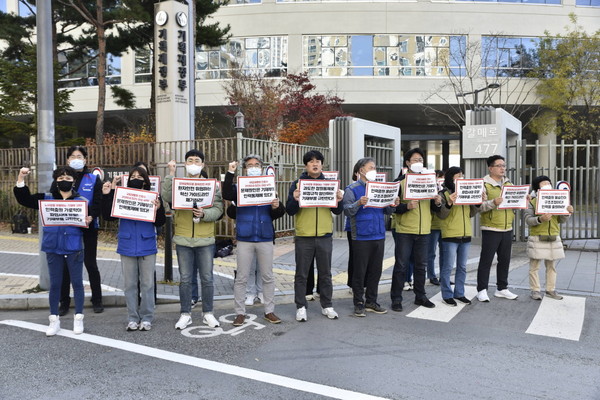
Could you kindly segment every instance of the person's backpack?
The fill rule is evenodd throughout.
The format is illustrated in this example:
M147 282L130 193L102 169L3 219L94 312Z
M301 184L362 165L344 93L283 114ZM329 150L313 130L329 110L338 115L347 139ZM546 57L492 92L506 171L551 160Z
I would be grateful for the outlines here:
M22 210L13 216L11 225L12 231L12 233L17 233L26 234L27 232L27 228L31 226L27 216L24 214Z

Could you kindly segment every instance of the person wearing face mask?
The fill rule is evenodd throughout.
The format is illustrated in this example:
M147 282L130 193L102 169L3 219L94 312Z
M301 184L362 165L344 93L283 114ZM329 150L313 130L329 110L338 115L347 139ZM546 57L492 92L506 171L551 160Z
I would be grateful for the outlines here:
M92 224L83 232L84 252L84 264L87 271L91 289L91 301L94 313L102 313L104 309L102 300L101 277L97 263L98 223L98 219L102 212L102 183L98 176L92 173L87 167L87 152L84 146L71 146L67 152L67 160L69 167L73 168L76 172L74 184L74 190L87 199L89 206L89 213L93 218ZM69 270L65 265L61 290L59 313L61 317L67 314L70 306ZM51 187L51 191L55 190L53 182Z
M233 323L234 326L242 326L245 321L246 291L249 277L255 258L257 262L260 279L262 279L262 289L264 308L264 319L270 323L277 324L282 321L274 314L274 302L275 282L273 274L273 255L275 232L273 221L285 215L285 207L276 196L268 205L236 207L237 270L234 285L234 301L236 317ZM235 172L238 166L238 161L231 162L223 184L223 198L237 204L237 186L234 182ZM260 176L262 172L262 161L259 155L249 155L243 159L243 166L246 170L246 176Z
M352 285L354 309L354 315L358 317L366 317L365 310L379 314L384 314L388 311L377 303L379 281L381 276L383 259L385 247L385 223L384 214L392 214L399 202L399 197L395 199L394 207L389 206L384 208L364 208L368 200L366 196L366 182L374 182L377 174L375 160L369 156L357 161L354 169L358 170L359 176L358 180L346 187L343 199L344 212L348 219L352 240L353 258L353 272Z
M470 300L465 297L464 286L466 278L466 268L472 233L471 220L479 211L479 207L475 205L456 205L455 202L458 194L455 190L455 180L464 178L463 171L460 167L450 167L444 177L444 185L440 193L442 204L437 214L441 221L441 252L440 283L443 303L449 306L457 306L456 299L464 304L471 304ZM451 286L450 276L455 260L456 264L455 283L453 290ZM486 200L485 191L481 199Z
M441 204L441 197L437 194L432 200L404 200L404 175L399 178L401 183L399 191L400 203L396 209L395 228L396 232L395 241L395 255L397 262L393 268L391 290L392 310L399 312L403 310L402 303L402 294L404 287L404 282L411 255L414 257L414 282L415 304L430 308L436 307L426 296L425 285L427 262L427 250L429 243L429 236L431 229L432 211L437 212ZM421 149L415 148L406 152L404 156L405 164L408 169L408 173L413 173L417 174L423 172L424 153Z
M175 325L175 329L184 329L192 323L191 312L192 288L191 284L194 264L198 268L202 288L201 293L203 317L203 323L214 328L220 325L213 313L214 287L213 278L213 261L215 250L215 222L220 219L224 211L221 191L217 186L212 207L196 208L189 210L180 209L174 210L174 219L175 227L173 241L176 245L179 268L180 280L179 292L180 296L180 317ZM185 154L185 168L187 177L201 179L201 174L204 164L205 157L203 153L193 148ZM167 165L169 172L165 179L161 189L162 198L169 203L172 203L172 186L177 164L175 160L171 160Z
M46 332L46 336L54 336L60 331L59 303L60 293L65 263L69 271L70 281L73 287L75 306L75 312L73 330L74 334L82 334L84 329L83 320L84 291L82 271L83 267L83 232L87 229L71 226L44 226L43 231L43 236L41 248L46 254L50 280L49 303L50 307L49 326ZM84 200L87 204L87 199L79 195L74 189L74 183L76 175L76 171L69 167L60 167L53 172L53 190L49 193L41 193L31 194L25 183L25 177L29 175L29 168L21 168L16 185L14 189L14 194L19 204L32 209L39 209L39 200ZM86 220L88 227L93 218L89 215Z
M569 205L567 210L570 214L566 215L536 214L536 206L538 190L553 189L550 178L546 176L538 176L532 180L533 197L530 201L528 207L524 212L524 218L525 222L529 227L529 236L527 244L527 254L530 259L529 277L529 281L531 293L531 298L535 300L542 300L538 271L542 260L544 261L546 269L546 289L545 293L547 297L557 300L564 298L556 292L555 288L557 272L556 271L556 260L565 258L564 250L560 235L560 228L559 224L564 223L569 219L574 210L573 206Z
M154 316L155 300L154 296L157 243L156 227L165 224L165 211L160 197L154 201L157 209L154 223L123 218L119 219L119 225L117 237L118 241L117 253L121 255L121 259L124 282L124 291L128 314L127 331L147 331L151 329ZM142 190L150 190L150 180L145 167L137 166L130 171L126 187ZM103 217L107 220L116 220L111 215L115 189L120 178L118 177L111 182L104 183L102 191L103 195ZM138 303L138 296L142 298Z

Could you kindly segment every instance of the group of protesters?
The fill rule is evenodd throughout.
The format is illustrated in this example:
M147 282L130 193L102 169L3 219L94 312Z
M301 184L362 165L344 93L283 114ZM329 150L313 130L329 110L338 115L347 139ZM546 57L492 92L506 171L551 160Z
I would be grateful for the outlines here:
M348 284L351 288L355 317L364 317L369 312L384 314L388 311L379 304L378 291L384 256L387 216L391 215L391 227L395 244L395 257L390 294L392 311L403 311L403 296L411 268L414 281L410 287L414 292L416 305L432 309L436 305L428 299L425 289L427 274L432 283L440 285L443 304L453 307L472 303L465 293L466 267L472 233L471 217L480 212L482 245L477 274L477 300L490 302L487 291L493 257L497 255L497 287L494 297L513 300L519 297L508 289L508 274L511 255L514 209L499 208L503 187L513 185L506 176L506 160L498 154L487 158L489 174L485 176L479 204L457 204L456 180L465 177L461 167L451 167L445 172L438 192L425 200L406 200L406 175L424 173L425 153L417 147L404 153L404 170L395 180L400 182L397 196L383 207L368 207L368 183L377 181L376 159L368 157L357 160L352 173L352 183L343 190L337 189L333 205L302 207L300 180L323 180L324 155L315 149L303 156L305 171L291 185L285 203L276 196L266 204L240 206L235 176L241 165L232 160L222 184L216 186L212 203L206 207L174 208L174 238L179 268L180 316L174 328L182 330L192 324L192 309L196 304L193 281L200 275L202 322L213 329L220 325L213 312L214 291L213 262L215 251L215 223L225 215L223 200L231 201L226 215L236 220L237 267L233 291L235 316L234 327L246 322L246 306L251 305L246 292L249 282L258 283L266 321L277 325L282 320L275 314L273 262L275 234L274 221L287 213L295 220L295 253L294 298L297 322L308 321L308 301L313 299L310 277L316 264L318 295L322 315L330 319L339 318L332 304L333 288L331 269L333 241L333 215L344 215L349 247ZM73 146L67 153L69 165L55 169L49 192L31 194L25 182L29 168L20 169L14 193L20 204L37 210L40 200L84 200L88 205L87 227L63 226L44 226L41 249L46 253L50 279L50 323L45 335L54 336L60 331L60 320L69 310L69 282L73 288L75 304L73 332L82 334L84 298L82 270L85 262L92 289L92 305L95 312L103 311L100 277L96 263L98 217L116 219L111 212L116 188L124 183L121 176L104 183L87 169L87 152L82 146ZM119 217L117 252L121 257L128 317L126 331L147 331L152 328L155 306L157 228L165 223L165 204L172 205L177 162L173 159L167 164L168 172L153 203L156 211L153 222ZM566 221L573 209L568 205L568 215L536 214L536 192L553 187L549 177L541 176L533 179L524 221L530 226L529 245L531 299L542 300L538 272L542 259L546 267L546 296L558 300L562 298L555 290L557 260L564 257L559 224ZM205 154L193 148L184 155L185 176L190 179L205 179ZM126 188L151 191L151 184L147 166L140 161L129 171ZM265 168L260 155L252 154L242 159L241 166L245 176L262 176ZM439 281L432 264L439 243Z

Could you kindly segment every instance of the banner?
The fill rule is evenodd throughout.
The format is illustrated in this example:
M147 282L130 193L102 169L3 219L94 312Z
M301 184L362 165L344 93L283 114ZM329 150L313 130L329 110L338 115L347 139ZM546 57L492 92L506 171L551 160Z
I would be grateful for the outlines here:
M111 217L150 222L154 222L156 217L156 207L154 202L158 197L158 193L145 190L122 187L117 187L115 190L111 212Z
M457 193L457 197L454 204L459 205L477 205L483 203L482 196L484 188L484 183L483 179L457 179L455 182L455 192Z
M366 182L366 192L365 196L369 199L364 206L366 208L383 208L389 206L393 206L399 190L400 182Z
M376 175L375 182L386 182L386 173L377 173Z
M299 203L300 207L337 207L337 193L339 189L340 180L325 180L319 179L315 180L309 179L300 179L298 182L298 186L300 193Z
M150 182L150 191L160 193L160 184L161 180L160 176L149 176ZM120 186L125 187L127 187L127 183L129 178L129 174L123 174L122 176L122 180Z
M570 214L567 210L567 208L570 204L570 192L566 190L550 190L542 189L537 191L536 212L537 215L545 214L566 215Z
M503 200L497 208L500 209L527 209L527 196L529 193L529 185L521 185L519 186L503 186L501 196Z
M268 176L239 176L237 187L238 191L237 196L237 207L267 205L271 203L276 196L275 176L270 175Z
M194 201L196 202L198 208L212 207L213 203L217 185L217 179L183 178L173 178L172 193L172 209L192 209Z
M86 221L88 205L86 200L38 200L39 208L43 226L66 226L87 227Z
M322 173L327 180L338 180L338 175L339 175L338 171L322 171Z
M437 179L435 173L429 174L415 174L409 173L405 175L404 186L404 200L422 200L434 198L437 194Z

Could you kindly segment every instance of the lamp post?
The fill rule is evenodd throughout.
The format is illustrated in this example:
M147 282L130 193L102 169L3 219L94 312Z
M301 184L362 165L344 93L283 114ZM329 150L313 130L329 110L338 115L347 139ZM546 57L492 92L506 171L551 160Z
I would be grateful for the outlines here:
M463 98L467 95L473 94L474 96L474 103L473 110L476 111L479 104L478 101L478 94L483 91L485 91L491 89L496 89L500 87L501 85L497 83L491 83L486 86L486 87L474 90L475 91L458 93L457 92L456 97L463 97Z
M242 134L242 132L245 128L245 118L244 114L240 111L239 111L235 114L234 119L235 117L234 125L237 133L239 138L241 138Z

